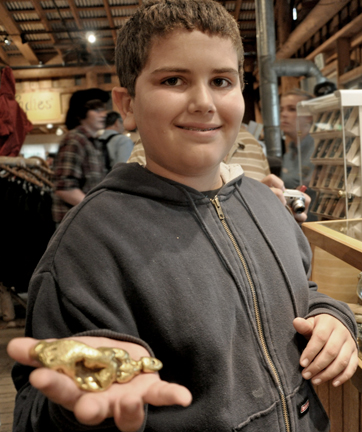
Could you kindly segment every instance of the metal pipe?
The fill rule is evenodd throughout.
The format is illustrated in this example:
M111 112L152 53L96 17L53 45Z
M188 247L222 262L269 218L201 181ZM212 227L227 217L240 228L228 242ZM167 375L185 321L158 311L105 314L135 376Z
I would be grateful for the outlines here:
M273 65L273 67L278 77L279 76L300 76L315 77L318 84L326 81L326 79L321 72L314 62L304 59L285 59L281 60L276 60Z
M282 157L281 135L279 119L279 105L277 75L272 66L275 60L275 40L274 19L273 0L259 0L255 2L257 37L257 45L259 72L259 89L260 93L262 114L264 126L264 137L268 155Z
M303 59L292 59L276 60L275 36L274 21L274 4L273 0L259 0L255 2L256 15L257 43L259 74L260 85L259 85L262 115L264 126L264 137L268 155L273 156L282 157L282 152L280 122L279 113L278 80L278 76L314 76L319 84L327 80L312 61Z

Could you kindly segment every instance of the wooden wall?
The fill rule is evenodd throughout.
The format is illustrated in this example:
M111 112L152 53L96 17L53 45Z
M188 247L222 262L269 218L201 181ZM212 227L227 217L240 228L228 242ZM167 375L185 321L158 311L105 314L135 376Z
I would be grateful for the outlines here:
M351 380L339 387L334 388L330 382L315 386L315 390L323 405L330 419L331 424L331 428L330 432L362 432L362 398L361 394L353 384Z

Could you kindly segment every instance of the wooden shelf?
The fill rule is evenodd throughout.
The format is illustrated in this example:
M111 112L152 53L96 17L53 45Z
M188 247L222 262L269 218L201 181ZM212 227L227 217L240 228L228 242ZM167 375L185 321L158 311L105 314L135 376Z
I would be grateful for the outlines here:
M316 246L324 250L354 267L362 271L362 241L351 237L343 233L328 227L329 224L345 224L346 226L354 222L362 224L362 219L356 220L325 221L321 222L308 222L303 224L302 227L303 231L311 244Z

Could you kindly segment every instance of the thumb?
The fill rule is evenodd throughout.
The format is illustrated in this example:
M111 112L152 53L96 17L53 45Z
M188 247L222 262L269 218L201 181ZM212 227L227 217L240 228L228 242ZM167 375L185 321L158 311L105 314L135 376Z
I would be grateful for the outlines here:
M314 327L314 317L311 317L307 319L301 318L299 317L294 319L293 324L294 327L296 331L305 337L305 338L310 339L310 336L311 338Z

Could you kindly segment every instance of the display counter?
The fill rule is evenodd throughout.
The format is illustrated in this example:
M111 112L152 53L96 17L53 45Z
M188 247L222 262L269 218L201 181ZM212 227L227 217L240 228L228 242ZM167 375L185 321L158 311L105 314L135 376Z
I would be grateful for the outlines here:
M359 274L362 270L362 218L349 220L326 221L303 223L302 228L311 245L313 253L312 272L311 279L317 283L320 291L325 293L336 299L346 301L355 314L357 322L362 318L362 306L358 304L358 298L356 292ZM360 353L358 370L350 381L339 387L335 388L328 382L315 388L331 420L331 432L362 432L362 362Z

